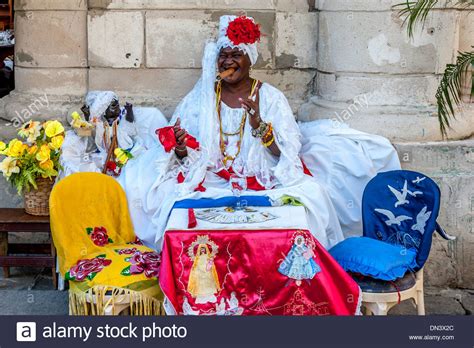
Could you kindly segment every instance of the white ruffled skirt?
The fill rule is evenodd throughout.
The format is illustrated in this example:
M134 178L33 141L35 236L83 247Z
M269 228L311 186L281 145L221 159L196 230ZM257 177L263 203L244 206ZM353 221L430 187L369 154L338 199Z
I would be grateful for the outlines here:
M292 186L263 191L252 191L245 194L268 195L273 201L286 194L298 198L306 207L311 231L324 247L330 248L348 236L362 235L362 223L361 208L362 194L366 184L379 172L400 169L400 165L396 151L387 139L351 129L347 126L333 127L330 119L300 124L302 139L301 157L313 175ZM208 173L204 185L207 191L184 194L178 192L175 178L162 179L169 169L170 154L166 154L160 145L150 149L139 157L128 162L118 180L126 191L133 223L137 236L150 246L160 249L165 227L173 205L178 200L188 198L214 198L233 195L227 182L212 173Z
M300 154L302 159L315 178L327 191L337 212L338 219L345 237L362 235L362 216L361 207L363 191L366 185L377 173L400 169L400 162L396 151L389 141L383 137L366 133L349 128L347 125L329 120L318 120L299 124L302 135L302 148Z

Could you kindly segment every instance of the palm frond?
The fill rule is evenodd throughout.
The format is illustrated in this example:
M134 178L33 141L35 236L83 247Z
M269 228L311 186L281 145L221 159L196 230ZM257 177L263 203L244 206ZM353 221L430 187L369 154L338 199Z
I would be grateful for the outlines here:
M397 4L392 6L393 9L398 9L400 17L404 18L404 23L407 27L407 32L409 37L413 39L415 28L419 23L423 26L428 16L431 11L437 4L440 0L422 0L412 1L406 0L405 2ZM449 3L454 1L455 5L461 8L469 8L474 5L473 0L458 0L456 1L452 0L447 2Z
M392 7L395 8L399 8L399 16L404 18L404 22L407 26L407 30L409 38L413 38L415 28L420 22L423 26L427 17L431 10L435 7L439 0L425 0L411 1L407 0L406 2L397 4Z
M463 85L467 82L471 82L471 95L474 95L473 81L473 77L469 70L470 66L474 66L474 51L471 52L460 52L456 60L456 63L447 65L435 96L437 101L438 115L440 126L440 130L443 137L447 137L447 129L450 128L450 119L455 117L456 108L461 104L461 90Z

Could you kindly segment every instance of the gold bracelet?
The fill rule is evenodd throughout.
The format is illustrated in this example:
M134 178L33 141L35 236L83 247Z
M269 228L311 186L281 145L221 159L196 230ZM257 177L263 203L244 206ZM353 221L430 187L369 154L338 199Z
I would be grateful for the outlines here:
M262 141L265 142L266 142L265 139L266 139L270 136L273 136L273 130L272 125L273 124L269 123L267 129L266 129L264 134L262 136Z
M263 143L264 146L268 148L270 146L274 143L275 139L274 135L272 135L271 139L266 142Z

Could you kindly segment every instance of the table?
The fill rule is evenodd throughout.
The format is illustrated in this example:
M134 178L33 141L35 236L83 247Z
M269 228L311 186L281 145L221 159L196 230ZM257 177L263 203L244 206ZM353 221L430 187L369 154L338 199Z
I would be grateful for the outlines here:
M351 315L359 313L361 294L358 285L337 263L312 235L307 228L307 221L304 207L260 207L255 210L273 214L277 219L262 222L245 224L241 223L229 224L213 223L198 218L196 228L187 228L188 209L174 209L171 214L165 234L162 252L162 262L159 279L160 286L166 296L165 307L168 314L200 315ZM194 209L196 217L206 209Z
M197 218L197 226L193 229L227 230L230 229L235 230L242 229L246 230L251 229L299 229L308 229L309 225L307 220L306 209L302 206L284 206L280 207L251 207L251 209L260 212L268 212L277 218L261 222L249 223L218 224L203 220ZM166 230L188 230L188 209L173 209L167 224ZM196 215L206 210L206 208L202 208L200 209L193 209Z
M5 278L9 278L9 267L23 267L27 266L34 267L48 267L52 268L53 282L55 289L57 285L56 264L56 252L52 240L50 244L40 244L22 243L8 244L8 232L43 232L50 233L50 229L49 216L35 216L27 214L24 209L14 208L0 208L0 265L3 269Z

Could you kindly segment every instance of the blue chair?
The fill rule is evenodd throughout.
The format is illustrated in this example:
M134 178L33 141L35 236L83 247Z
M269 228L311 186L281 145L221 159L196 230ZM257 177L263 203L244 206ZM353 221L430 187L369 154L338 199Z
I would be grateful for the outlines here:
M421 173L403 170L380 173L369 182L365 188L362 201L363 237L350 238L335 246L330 252L347 271L352 273L355 280L362 289L362 302L366 314L386 315L392 307L406 299L413 299L419 315L425 315L423 284L423 267L429 255L432 241L432 236L435 231L448 240L456 239L444 231L437 222L440 204L440 189L434 181Z

